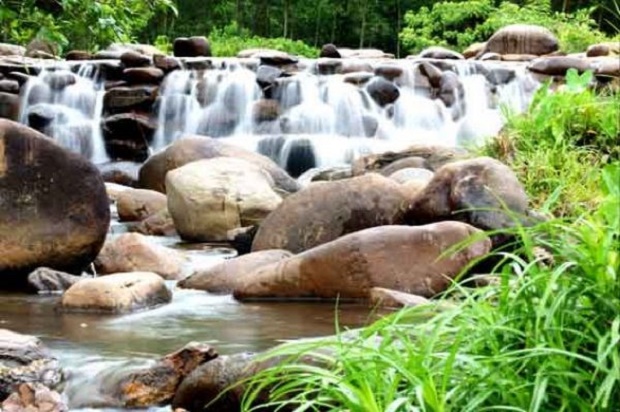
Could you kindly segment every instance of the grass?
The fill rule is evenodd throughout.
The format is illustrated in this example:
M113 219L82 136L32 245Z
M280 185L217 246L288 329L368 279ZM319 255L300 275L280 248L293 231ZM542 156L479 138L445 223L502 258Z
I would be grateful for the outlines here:
M478 289L455 284L445 296L458 303L450 308L441 301L400 311L352 334L339 331L335 337L279 346L264 356L287 360L254 376L246 385L244 411L264 410L370 412L557 411L618 411L620 392L620 168L618 157L620 102L618 94L596 94L586 87L592 77L570 73L565 88L552 94L548 88L541 89L527 114L511 117L502 135L483 150L513 167L533 200L534 207L557 217L534 226L509 229L519 245L517 249L492 252L498 261L493 273L500 281ZM536 252L542 248L547 252L544 258Z

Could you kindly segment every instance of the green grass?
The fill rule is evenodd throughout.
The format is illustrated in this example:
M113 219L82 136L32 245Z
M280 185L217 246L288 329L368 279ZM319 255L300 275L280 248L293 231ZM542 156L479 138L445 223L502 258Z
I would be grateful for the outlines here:
M293 343L279 347L266 356L283 356L289 360L256 376L246 393L245 410L260 410L266 406L299 411L347 411L351 412L418 411L615 411L620 397L620 260L618 251L620 247L620 165L606 167L601 191L606 194L598 210L569 223L559 220L547 222L536 227L514 229L523 247L514 253L500 253L502 260L495 271L501 280L500 284L474 289L455 286L450 294L461 302L453 309L438 311L436 304L403 310L364 329L352 339L341 333L333 338L305 343ZM543 247L553 255L554 263L543 263L534 253L536 246ZM271 404L252 407L255 399L269 390ZM312 364L298 361L301 356L316 359Z

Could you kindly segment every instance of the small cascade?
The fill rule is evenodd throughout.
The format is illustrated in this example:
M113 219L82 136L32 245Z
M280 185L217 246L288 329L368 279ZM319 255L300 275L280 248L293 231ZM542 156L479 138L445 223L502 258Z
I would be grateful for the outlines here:
M262 77L244 66L240 59L221 60L208 70L180 70L169 75L164 82L159 100L159 127L156 133L154 149L158 150L185 134L197 134L220 138L268 156L295 175L310 167L339 165L349 163L363 154L403 148L415 143L451 146L475 145L498 132L504 123L502 112L505 108L519 112L525 109L536 87L522 66L462 61L438 62L442 76L441 85L432 87L419 71L420 61L410 60L352 62L367 69L336 74L319 74L318 61L306 60L299 66L305 69L290 73L275 69L266 70ZM376 74L368 70L369 64Z
M89 64L83 64L77 67L77 72L72 71L70 66L58 63L43 68L37 77L31 78L24 88L21 96L20 121L54 139L62 146L72 151L88 158L96 164L108 161L100 126L105 92L103 86L97 66Z

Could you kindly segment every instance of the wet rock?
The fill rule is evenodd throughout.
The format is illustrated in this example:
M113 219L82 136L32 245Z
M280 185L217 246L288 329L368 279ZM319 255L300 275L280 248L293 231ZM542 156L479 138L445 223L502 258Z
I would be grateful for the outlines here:
M241 300L268 299L303 299L307 298L330 299L367 299L371 288L380 287L397 290L426 297L431 297L445 290L453 279L473 261L487 254L490 250L491 244L488 239L480 240L446 256L445 251L475 235L482 235L482 232L469 225L459 222L445 221L435 224L414 227L400 226L383 226L357 231L279 262L259 268L243 277L233 292L235 298Z
M26 52L26 48L18 45L9 44L7 43L0 43L0 56L24 56Z
M278 189L284 192L296 192L300 185L283 170L267 157L215 139L201 136L190 136L177 140L164 150L150 157L140 170L140 187L165 193L165 176L170 171L194 161L219 157L229 157L242 159L250 162L262 168L271 176Z
M257 82L263 91L263 92L267 94L266 97L270 97L273 93L272 89L275 87L277 79L283 76L283 71L276 67L267 65L260 65L257 70L256 75Z
M400 159L388 164L380 169L378 172L384 176L389 177L400 170L410 168L421 168L426 169L426 160L421 157L414 156L410 157L407 157Z
M343 77L343 81L346 83L352 84L357 86L361 86L367 84L370 80L374 78L374 74L370 72L351 72L353 73L348 73Z
M453 107L456 103L464 101L464 88L456 73L449 71L445 71L442 75L440 80L438 96L440 100L442 100L447 107Z
M339 52L337 47L330 43L328 43L323 45L323 47L321 47L321 52L319 53L319 57L326 57L332 59L339 59L342 57Z
M63 70L48 73L44 78L45 83L53 90L62 90L69 86L74 85L77 81L76 75L69 71Z
M134 189L122 192L117 199L117 209L120 221L141 221L159 211L167 207L167 199L165 195L156 191L141 189Z
M212 293L220 293L225 294L232 293L239 283L239 280L245 275L263 266L277 262L294 255L286 250L279 250L275 249L251 253L246 255L226 260L214 266L204 270L197 270L188 277L178 283L179 288L203 290Z
M245 160L232 158L221 157L191 163L169 172L166 176L166 184L169 210L179 234L183 239L198 241L225 241L228 230L260 223L281 201L281 197L273 191L273 182L268 174L258 166Z
M48 350L37 337L19 334L6 329L0 329L0 399L5 399L21 385L25 383L35 383L51 389L61 389L64 382L64 374L56 359L52 357Z
M135 161L143 161L148 158L149 148L149 144L152 140L157 126L157 124L146 116L135 113L123 113L106 117L102 122L102 132L108 154L115 159L119 159Z
M400 96L400 92L397 86L393 82L388 81L381 77L376 77L368 83L366 87L367 91L376 103L383 107L387 105L395 102Z
M4 80L0 80L0 92L4 93L15 94L19 94L20 86L18 82L14 80L2 79Z
M369 296L370 304L374 307L398 308L422 305L426 304L430 302L427 298L420 296L389 289L375 287L370 290Z
M481 56L486 48L486 42L483 42L479 43L475 43L471 45L464 50L462 54L465 59L472 59Z
M399 223L403 209L407 201L398 184L384 177L375 174L332 182L322 182L311 185L299 192L286 198L279 207L262 222L253 243L253 251L272 249L282 249L297 253L331 241L346 234L371 227Z
M603 43L595 44L588 47L586 53L586 57L616 56L620 55L620 44L617 42L605 42Z
M81 279L81 277L73 275L63 272L54 270L49 268L42 267L37 269L28 275L28 283L33 290L39 293L55 293L64 291Z
M20 100L18 95L10 93L0 92L0 118L8 119L10 120L17 121L19 118L20 104Z
M389 81L392 81L399 77L403 74L403 68L395 64L381 64L376 67L374 71L375 75L380 76L384 78Z
M209 57L212 55L210 45L208 41L205 37L197 36L188 38L182 37L175 39L173 45L173 52L175 57L199 57L204 56Z
M161 70L166 74L176 70L181 69L181 64L178 59L170 56L160 55L153 55L153 65L157 68Z
M399 183L403 184L407 183L411 181L419 181L425 184L428 184L435 174L427 169L421 168L403 168L391 174L389 178Z
M465 222L484 230L495 230L515 226L515 220L526 215L528 201L526 193L511 169L495 159L483 157L459 161L448 164L437 170L433 178L422 192L411 202L406 217L407 223L415 225L436 222L449 219Z
M217 358L218 354L214 348L204 343L192 342L179 350L160 359L151 367L133 372L122 378L115 389L115 398L119 399L124 407L135 408L143 408L170 404L179 386L186 376L200 366Z
M419 55L420 58L438 59L461 60L465 59L463 55L457 52L441 47L437 46L434 46L424 49Z
M137 67L135 68L128 68L123 71L124 79L130 84L159 84L162 80L164 76L164 72L160 69L153 67Z
M281 113L279 104L277 100L267 99L262 99L255 102L252 108L252 118L255 123L259 123L269 121L274 121L278 119Z
M440 86L443 72L436 66L429 62L421 62L418 67L421 74L427 78L431 86L435 88L439 88Z
M520 24L506 26L495 32L487 42L485 51L497 53L503 55L511 54L522 55L545 55L557 51L559 47L557 38L551 31L541 26Z
M135 228L136 232L146 235L155 236L176 236L177 232L172 218L167 208L168 207L155 213L140 222L140 224Z
M73 50L68 52L65 56L65 60L70 61L86 61L90 60L94 58L93 54L87 51L77 50Z
M516 78L516 74L514 70L502 67L493 67L483 73L483 74L488 82L493 85L502 85L507 84Z
M18 72L9 72L6 78L14 80L18 82L20 87L21 87L34 77L27 74L26 74Z
M303 187L307 186L312 182L344 180L352 177L352 172L350 166L333 166L335 167L316 168L310 169L303 173L298 179L298 180Z
M344 58L351 59L393 59L395 55L386 53L381 50L377 49L356 49L340 48L338 49L343 59Z
M430 170L435 171L446 164L469 157L468 153L465 149L439 146L423 145L413 145L407 149L401 151L367 155L358 159L352 165L353 175L357 176L369 172L374 172L378 171L382 174L388 176L400 168L409 167L422 167ZM421 164L419 159L413 159L396 164L396 162L408 158L420 158L425 161ZM393 164L391 168L387 166Z
M138 85L140 86L121 87L117 87L107 90L104 99L104 108L108 111L114 113L125 112L133 110L148 112L151 108L157 97L158 87L150 85Z
M238 255L242 255L250 253L253 240L255 236L259 226L254 225L254 226L243 227L230 230L227 233L227 238L229 245L237 251Z
M18 275L25 275L37 268L43 266L72 273L79 272L93 261L102 246L109 226L110 214L104 183L96 167L87 160L62 148L43 135L25 126L6 120L0 120L0 204L0 248L4 253L0 254L0 272L7 283L11 280L24 279Z
M59 393L51 390L43 385L36 383L23 383L17 387L15 391L0 405L3 412L64 412L69 410L62 397Z
M27 115L29 126L38 131L44 133L51 124L55 121L59 123L66 123L68 120L67 112L62 106L45 103L39 103L28 108Z
M590 62L584 59L568 56L559 56L557 57L542 57L532 61L528 66L528 70L536 73L554 76L564 76L568 70L572 68L581 73L592 69Z
M114 313L125 313L159 306L171 302L172 296L162 278L154 273L146 272L132 272L130 273L119 273L102 277L82 279L66 291L61 300L61 310L68 312L91 312Z
M204 111L200 120L197 132L200 135L210 136L216 138L229 136L233 134L238 123L239 118L234 111L227 108L225 104L217 103L211 105Z
M138 175L141 164L136 162L124 161L119 161L117 162L113 162L97 165L103 179L107 183L114 183L130 187L137 187L138 183Z
M340 73L343 65L343 61L338 58L319 58L316 62L316 70L318 74L323 75L331 75L335 74Z
M121 54L120 58L121 62L125 68L136 68L147 67L151 65L151 60L149 57L135 51L126 51Z
M278 67L292 65L296 64L299 60L287 53L275 50L265 50L257 52L253 57L260 59L260 64L265 65L269 65Z
M152 272L168 280L176 280L182 276L185 259L181 253L173 249L149 242L145 236L137 233L126 233L107 241L94 262L98 274L111 274L121 272ZM122 196L127 192L123 192L120 196Z

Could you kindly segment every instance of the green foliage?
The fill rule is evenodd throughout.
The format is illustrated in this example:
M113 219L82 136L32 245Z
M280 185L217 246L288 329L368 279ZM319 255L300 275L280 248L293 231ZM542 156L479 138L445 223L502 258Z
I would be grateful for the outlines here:
M512 167L525 187L535 208L541 208L551 199L557 197L557 201L551 204L548 211L558 216L573 216L597 206L600 199L600 192L597 188L598 170L603 164L620 159L618 143L620 136L620 94L612 93L608 95L598 94L588 88L592 75L589 71L580 76L575 70L567 72L566 84L553 92L550 83L539 89L526 113L519 115L508 115L507 125L500 136L483 149L484 154L498 158Z
M431 45L442 45L463 49L476 42L486 41L495 31L509 24L523 23L540 25L553 31L558 38L562 50L569 52L582 52L590 45L605 40L605 35L597 28L598 24L590 17L594 9L589 8L579 9L572 13L554 12L547 1L533 1L521 6L512 2L504 1L496 8L494 0L464 0L462 1L445 1L435 3L432 8L424 7L417 12L408 12L405 16L405 26L399 36L405 48L417 52Z
M296 55L308 57L318 57L319 50L300 41L296 41L284 38L267 38L251 35L249 30L240 29L237 24L234 22L221 29L215 29L208 35L214 57L215 56L236 56L241 50L255 48L263 48L274 49Z
M620 165L616 163L604 168L601 192L607 194L598 209L571 222L551 221L535 227L513 229L523 247L515 253L498 253L501 262L494 271L500 281L477 290L455 285L451 293L458 302L452 309L441 302L404 310L367 328L352 337L342 334L334 338L283 345L267 356L282 356L287 360L253 378L246 393L245 410L262 410L252 403L268 391L271 406L286 406L298 411L414 411L453 412L492 410L531 411L615 411L620 397L620 222ZM535 252L537 247L544 247L553 257L553 262L539 258ZM299 359L306 359L315 359L311 365Z

